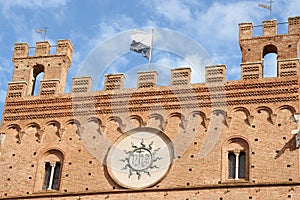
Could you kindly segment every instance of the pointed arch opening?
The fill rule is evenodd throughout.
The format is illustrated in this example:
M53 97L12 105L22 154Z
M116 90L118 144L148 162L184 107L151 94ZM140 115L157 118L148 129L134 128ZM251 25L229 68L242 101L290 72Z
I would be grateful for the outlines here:
M272 45L268 45L264 47L263 52L263 77L277 77L278 75L278 69L277 65L278 51L276 46Z

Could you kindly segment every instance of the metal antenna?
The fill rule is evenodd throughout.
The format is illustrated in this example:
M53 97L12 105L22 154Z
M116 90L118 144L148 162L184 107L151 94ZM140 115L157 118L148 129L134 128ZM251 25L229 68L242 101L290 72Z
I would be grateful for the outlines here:
M41 34L42 35L43 33L44 37L44 41L45 41L48 28L49 27L45 26L44 29L40 29L36 28L35 30L36 32Z
M270 21L272 18L272 5L274 1L270 0L269 2L269 6L264 4L259 4L257 5L263 8L268 9L270 12Z

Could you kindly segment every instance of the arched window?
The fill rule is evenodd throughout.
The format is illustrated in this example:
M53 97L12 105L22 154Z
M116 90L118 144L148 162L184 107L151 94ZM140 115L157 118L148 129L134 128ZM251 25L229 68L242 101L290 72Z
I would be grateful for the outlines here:
M61 175L63 160L63 155L60 151L56 150L49 150L44 156L42 161L43 169L43 190L59 190Z
M277 47L273 45L268 45L264 47L263 54L263 77L276 77L278 76L277 58Z
M40 80L43 80L44 72L44 66L42 65L35 65L32 70L31 79L31 83L29 83L30 96L31 95L36 95L40 92L39 91Z
M225 169L224 180L226 181L235 180L233 181L240 180L248 180L249 178L249 146L247 142L243 139L239 138L233 138L226 142L226 143L224 147L224 155L223 164Z

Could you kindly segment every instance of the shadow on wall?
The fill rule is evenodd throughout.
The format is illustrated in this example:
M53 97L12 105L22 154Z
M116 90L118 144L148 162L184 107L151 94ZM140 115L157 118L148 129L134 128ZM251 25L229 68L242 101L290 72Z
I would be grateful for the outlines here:
M286 142L284 146L278 151L276 151L277 155L276 153L275 159L279 158L287 149L290 151L295 151L296 149L296 141L295 136L296 138L295 134L290 140Z

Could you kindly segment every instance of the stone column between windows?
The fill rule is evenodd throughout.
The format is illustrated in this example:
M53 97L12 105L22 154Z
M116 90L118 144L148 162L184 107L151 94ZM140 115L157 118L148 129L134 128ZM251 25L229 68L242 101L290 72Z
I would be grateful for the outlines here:
M236 157L235 158L236 160L235 165L236 163L235 168L235 180L238 180L239 178L238 173L239 175L239 157L240 151L239 150L235 150L234 153Z
M47 190L51 190L52 188L53 181L54 175L54 171L56 164L56 162L50 162L51 170L50 176L49 185L47 189Z

